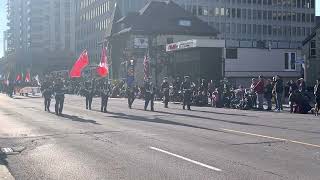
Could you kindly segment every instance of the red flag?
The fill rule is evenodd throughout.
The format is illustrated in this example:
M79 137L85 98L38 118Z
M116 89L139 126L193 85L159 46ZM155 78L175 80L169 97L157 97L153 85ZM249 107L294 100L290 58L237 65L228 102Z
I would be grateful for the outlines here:
M26 74L25 81L26 82L30 82L30 74L29 70Z
M20 81L21 79L21 75L19 73L16 78L16 81Z
M145 80L149 78L150 76L150 61L148 56L148 52L145 56L144 61L143 65L144 63L144 78Z
M106 49L107 48L103 47L101 55L101 60L99 65L96 70L99 76L104 77L108 76L109 72L108 66L107 62L108 64L107 58Z
M78 59L75 63L73 67L70 72L70 77L73 78L77 78L81 77L81 73L84 68L89 64L89 60L87 51L85 49L85 52L84 50Z

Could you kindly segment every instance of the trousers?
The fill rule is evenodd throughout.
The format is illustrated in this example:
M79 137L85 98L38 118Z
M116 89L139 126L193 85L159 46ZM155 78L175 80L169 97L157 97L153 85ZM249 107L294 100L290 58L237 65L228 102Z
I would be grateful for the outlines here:
M64 96L62 95L56 95L55 98L56 103L55 104L55 113L58 114L62 114L64 102Z

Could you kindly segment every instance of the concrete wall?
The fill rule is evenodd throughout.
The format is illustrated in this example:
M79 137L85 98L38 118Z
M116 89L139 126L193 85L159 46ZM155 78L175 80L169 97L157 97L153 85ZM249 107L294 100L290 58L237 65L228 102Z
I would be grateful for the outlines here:
M285 70L285 52L295 52L298 59L301 57L301 51L293 49L272 49L269 51L268 49L246 48L238 48L238 59L225 59L225 72L226 76L237 84L243 84L250 79L254 77L258 77L260 75L267 77L272 77L276 75L280 75L282 77L289 79L293 79L297 78L301 76L301 65L296 64L296 70Z

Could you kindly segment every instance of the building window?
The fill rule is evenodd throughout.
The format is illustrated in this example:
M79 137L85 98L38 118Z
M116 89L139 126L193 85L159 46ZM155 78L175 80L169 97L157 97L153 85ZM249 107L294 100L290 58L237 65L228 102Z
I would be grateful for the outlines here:
M226 59L238 59L238 49L236 48L226 48Z
M285 53L285 70L295 70L296 68L296 63L295 65L296 59L296 53L292 52L289 52Z
M310 57L316 57L316 41L314 40L313 39L310 43Z

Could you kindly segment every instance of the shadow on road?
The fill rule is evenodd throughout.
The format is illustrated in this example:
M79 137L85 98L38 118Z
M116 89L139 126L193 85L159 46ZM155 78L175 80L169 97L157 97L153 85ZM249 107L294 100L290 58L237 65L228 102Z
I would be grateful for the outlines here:
M84 119L77 116L67 115L68 114L64 114L60 116L66 119L71 119L69 120L83 123L89 123L97 125L101 125L102 124L95 122L97 121L92 120Z
M176 113L160 111L156 111L154 112L168 115L173 115L187 117L202 119L209 120L217 121L222 122L234 124L248 126L250 126L265 127L278 129L285 130L290 130L302 132L316 134L320 134L320 132L314 131L310 131L297 129L284 127L268 125L254 123L250 123L244 122L234 121L228 120L218 119L207 117L200 116L189 114ZM140 111L145 111L142 109L134 109Z
M230 113L216 112L208 111L198 110L192 110L192 112L195 112L208 113L222 115L236 116L247 117L258 117L256 116L241 114ZM174 109L181 110L182 112L182 109L176 108L171 108Z
M173 125L188 127L200 129L213 131L218 132L227 133L225 132L220 130L208 128L193 125L177 122L168 120L160 119L162 118L157 118L149 119L142 116L130 115L122 113L109 112L108 114L113 115L108 117L120 119L124 119L137 121L148 122L164 124Z

